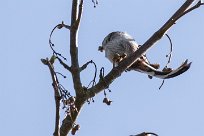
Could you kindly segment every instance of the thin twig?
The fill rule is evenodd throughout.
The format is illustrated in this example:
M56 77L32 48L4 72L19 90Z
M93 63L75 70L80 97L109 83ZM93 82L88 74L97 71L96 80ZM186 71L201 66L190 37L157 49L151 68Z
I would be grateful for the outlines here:
M108 85L104 79L105 74L104 69L104 68L103 66L100 70L100 74L99 77L101 81L103 81L106 86L104 89L104 90L109 88L109 83Z
M169 35L167 34L165 34L169 40L170 42L170 50L169 54L166 55L166 57L170 57L168 59L168 61L164 68L167 68L171 61L173 49L173 46L172 41ZM161 89L165 82L165 80L162 80L162 82L159 88L159 91Z
M169 40L170 42L170 50L169 54L166 55L166 57L169 57L168 60L167 64L164 66L167 68L171 61L172 56L173 46L172 41L169 35L167 34L165 34Z
M65 88L63 85L59 84L59 88L61 95L60 95L63 100L68 99L70 96L71 98L70 92L66 89Z
M96 83L96 78L97 72L97 68L96 64L92 61L92 65L93 63L95 68L94 76L93 80L90 82L87 88L89 87L92 82L92 88Z
M203 5L204 5L204 2L203 4L202 0L199 0L196 4L188 9L177 17L176 20L177 20L183 16L197 8L198 8Z
M69 30L71 29L71 26L64 24L64 22L62 20L61 27L62 29L63 27ZM60 29L59 26L58 28Z
M55 73L60 75L64 78L66 78L66 76L59 72L55 72Z
M165 81L166 80L162 80L162 84L160 85L159 90L160 90L163 85Z
M69 26L64 24L63 20L62 23L55 26L52 30L50 34L49 41L50 48L52 49L53 53L53 55L59 56L63 58L65 60L67 59L64 57L59 53L55 51L53 47L54 45L52 42L51 37L52 39L53 32L54 32L56 28L60 29L64 27L70 30L72 28Z
M91 61L89 61L86 63L81 67L80 68L80 72L87 68L87 66L91 63L93 63L92 59Z
M96 83L95 79L96 80L97 71L97 67L94 61L92 60L90 61L89 61L86 63L81 67L80 66L80 71L82 71L87 68L87 67L89 64L93 64L95 68L94 78L93 79L89 84L87 88L89 88L89 87L91 84L91 82L93 87Z
M71 67L70 67L65 63L58 57L56 57L62 66L66 69L71 72Z
M58 28L59 24L55 26L52 30L50 34L49 41L50 48L51 48L53 52L57 54L53 48L54 45L51 40L52 35L55 29Z
M97 4L98 6L98 0L92 0L93 5L94 3L94 7L95 9Z

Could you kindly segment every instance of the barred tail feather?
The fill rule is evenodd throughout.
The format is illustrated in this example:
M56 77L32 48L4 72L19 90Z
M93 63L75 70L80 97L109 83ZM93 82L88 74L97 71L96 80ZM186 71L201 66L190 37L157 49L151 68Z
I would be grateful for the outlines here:
M181 65L181 66L176 69L167 71L160 71L154 68L148 64L145 64L145 66L149 69L147 70L137 68L139 67L134 67L134 63L129 69L130 70L135 70L146 74L150 76L148 77L156 77L162 79L167 79L175 77L187 71L190 67L192 62L188 63L188 60L187 60L182 64Z

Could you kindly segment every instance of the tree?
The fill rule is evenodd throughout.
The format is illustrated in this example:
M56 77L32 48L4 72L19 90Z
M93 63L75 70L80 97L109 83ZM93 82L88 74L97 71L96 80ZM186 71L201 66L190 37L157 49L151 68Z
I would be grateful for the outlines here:
M106 75L104 75L103 68L100 71L100 80L96 83L95 79L96 73L93 80L90 84L92 86L84 86L81 82L80 72L86 69L87 66L92 63L96 68L96 64L92 60L88 62L81 66L79 66L78 49L78 42L77 42L79 27L81 21L81 17L83 12L83 8L84 0L73 0L72 3L71 20L71 24L67 25L63 23L59 24L53 29L52 34L56 28L60 29L65 28L70 31L70 48L71 66L67 65L62 59L67 60L61 54L55 51L53 47L54 45L51 40L51 35L50 38L50 46L53 52L53 56L49 59L47 58L41 60L44 64L48 66L50 71L53 83L52 83L54 91L56 108L56 116L54 136L65 136L71 131L72 134L75 134L77 130L79 130L80 126L74 123L79 115L81 109L85 102L90 102L94 96L101 92L105 89L108 89L110 84L117 78L120 77L123 72L132 64L144 53L166 34L167 30L171 28L176 22L179 19L186 14L199 7L204 4L200 0L195 4L192 3L196 0L187 0L175 13L167 22L146 41L138 50L129 57L125 58L117 67L113 67L111 71ZM62 86L58 80L57 74L63 74L55 72L54 66L55 60L58 60L62 66L72 74L74 88L75 90L75 96L73 96ZM66 117L63 119L61 127L60 125L60 105L62 104L66 110ZM111 102L106 96L103 102L110 106ZM144 132L137 136L144 136L148 134ZM93 0L94 6L98 2ZM155 135L157 134L151 133Z

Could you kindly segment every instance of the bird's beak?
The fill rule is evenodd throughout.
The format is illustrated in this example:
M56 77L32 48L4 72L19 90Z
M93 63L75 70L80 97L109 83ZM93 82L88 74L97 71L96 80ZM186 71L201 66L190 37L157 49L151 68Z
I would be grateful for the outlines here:
M98 49L98 51L103 52L104 48L101 46L99 46Z

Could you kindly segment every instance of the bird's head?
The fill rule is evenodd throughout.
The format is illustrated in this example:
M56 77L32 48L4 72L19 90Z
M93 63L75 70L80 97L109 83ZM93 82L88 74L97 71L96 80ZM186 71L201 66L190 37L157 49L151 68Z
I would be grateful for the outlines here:
M103 46L99 46L98 49L98 51L103 52L104 49Z
M107 35L104 39L102 43L102 46L104 46L109 42L115 39L121 35L121 33L122 33L124 32L115 31L117 32L112 32Z
M109 42L114 42L112 41L116 42L114 41L118 42L122 40L132 40L130 41L134 40L130 35L125 32L115 31L116 32L112 32L107 35L104 39L102 43L102 46L99 46L98 50L102 52L104 51L102 50L105 50L107 45L108 45Z
M108 43L113 40L117 38L116 37L120 36L121 34L119 33L123 33L118 31L116 32L112 32L105 37L102 43L102 46L99 46L98 50L102 52L104 51L102 50L105 50L107 43Z

